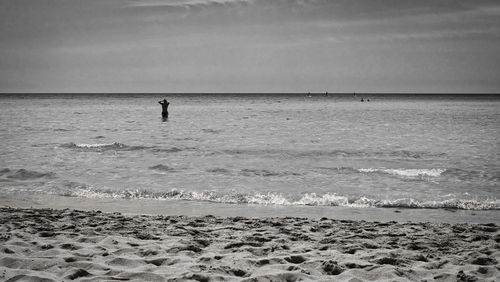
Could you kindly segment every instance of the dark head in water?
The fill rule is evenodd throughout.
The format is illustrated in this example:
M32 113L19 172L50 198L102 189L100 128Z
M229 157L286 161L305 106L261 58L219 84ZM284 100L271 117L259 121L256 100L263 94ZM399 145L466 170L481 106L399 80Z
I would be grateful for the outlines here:
M162 106L162 117L164 118L168 118L168 109L169 103L166 99L162 99L164 100L157 102L160 103Z

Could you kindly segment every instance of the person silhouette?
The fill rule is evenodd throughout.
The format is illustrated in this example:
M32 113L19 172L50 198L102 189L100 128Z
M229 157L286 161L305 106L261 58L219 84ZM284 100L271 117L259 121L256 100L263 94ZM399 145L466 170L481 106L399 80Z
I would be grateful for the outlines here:
M165 99L162 99L164 100L157 102L162 105L162 118L168 118L168 107L170 103Z

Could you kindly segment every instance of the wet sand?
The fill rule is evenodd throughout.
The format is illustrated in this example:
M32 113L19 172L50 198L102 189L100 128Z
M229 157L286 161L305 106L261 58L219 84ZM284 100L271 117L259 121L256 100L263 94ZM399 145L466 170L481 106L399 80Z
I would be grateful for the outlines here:
M416 281L428 280L445 281L498 281L500 276L500 236L498 224L468 224L354 221L323 218L257 218L204 216L128 215L90 211L38 209L0 208L0 281L57 281L68 280L91 281L113 280L160 281L289 281L304 280L327 281L354 281L377 280Z

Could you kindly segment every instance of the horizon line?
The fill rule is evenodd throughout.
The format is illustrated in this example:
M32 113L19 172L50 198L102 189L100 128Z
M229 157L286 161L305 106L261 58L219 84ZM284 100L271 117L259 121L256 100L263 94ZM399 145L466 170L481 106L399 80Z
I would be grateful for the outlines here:
M314 95L350 95L354 94L358 95L500 95L500 92L333 92L326 91L322 92L0 92L0 95L87 95L92 94L96 95L103 94L112 94L121 95L126 94L149 95L178 95L180 94L185 95L198 95L202 94L207 95L257 95L278 94L305 95L309 94Z

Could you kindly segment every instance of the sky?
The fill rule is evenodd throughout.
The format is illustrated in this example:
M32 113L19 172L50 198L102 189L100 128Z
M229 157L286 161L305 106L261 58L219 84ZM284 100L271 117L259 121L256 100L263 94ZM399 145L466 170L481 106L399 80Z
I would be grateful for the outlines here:
M500 0L220 0L0 0L0 92L311 92L347 92L500 93Z

